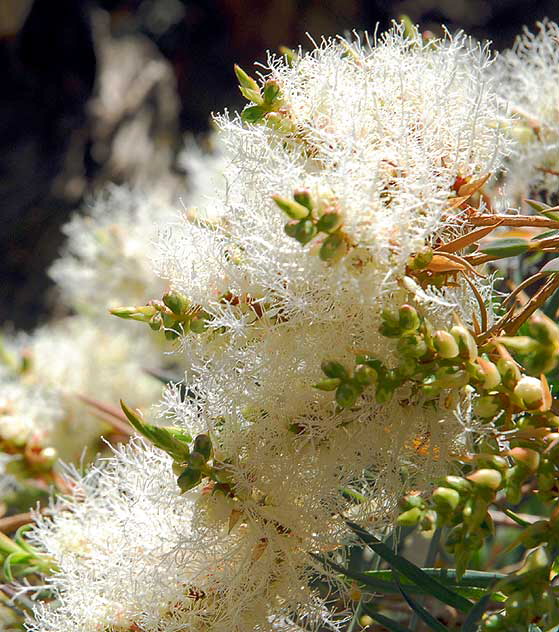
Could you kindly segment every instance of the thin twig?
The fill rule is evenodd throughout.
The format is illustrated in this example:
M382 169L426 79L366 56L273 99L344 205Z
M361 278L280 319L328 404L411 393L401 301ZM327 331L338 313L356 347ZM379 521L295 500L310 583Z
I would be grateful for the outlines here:
M479 305L480 310L481 326L481 331L486 331L488 327L488 319L487 310L482 296L478 289L473 282L469 279L467 275L463 275L465 279L469 285Z
M508 304L514 299L527 287L533 283L544 277L549 276L549 273L543 272L539 272L526 279L513 290L511 292L503 301L502 304L503 306Z
M34 521L34 514L31 512L26 512L6 517L0 518L0 533L12 533L22 526L29 524ZM48 509L44 508L39 511L39 513L48 513Z
M112 425L115 430L125 435L131 436L134 432L123 413L116 407L98 401L85 395L77 394L78 398L86 404L103 413L103 419Z

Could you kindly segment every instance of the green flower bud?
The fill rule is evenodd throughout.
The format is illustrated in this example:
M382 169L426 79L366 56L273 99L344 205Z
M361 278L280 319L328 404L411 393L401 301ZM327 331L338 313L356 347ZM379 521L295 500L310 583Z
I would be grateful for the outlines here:
M188 461L189 467L193 469L202 470L206 463L205 456L198 452L194 451L190 453Z
M475 415L483 419L489 419L494 417L501 409L501 404L497 396L488 395L477 398L474 402L473 409Z
M399 318L387 309L383 309L381 316L382 321L378 331L384 336L394 338L399 337L402 333L401 327L399 322Z
M448 332L443 330L439 330L434 332L433 341L435 349L442 358L450 359L457 357L459 353L459 348L457 343L453 336Z
M159 331L161 328L163 324L162 315L158 312L149 320L148 324L150 328L154 331Z
M360 385L367 386L372 384L377 378L377 372L371 367L367 365L363 364L358 364L354 371L354 378Z
M197 452L203 456L206 461L210 458L212 451L212 443L210 437L206 434L201 434L195 437L193 446L193 450Z
M540 313L533 316L529 321L527 326L531 336L543 345L555 347L559 346L559 328L555 322L545 315Z
M536 451L531 449L520 447L511 448L508 453L517 464L521 464L527 468L532 473L538 470L540 463L540 454Z
M462 477L458 476L448 475L443 480L445 486L455 490L460 494L468 494L472 489L472 485L469 481Z
M162 299L164 304L175 314L180 315L186 312L190 309L190 303L186 296L179 292L175 291L170 291L163 295Z
M259 90L259 87L256 81L251 77L239 66L236 63L234 66L234 71L241 87L244 87L253 90Z
M312 211L313 207L312 199L310 193L307 189L298 189L294 191L293 197L295 201L305 207L310 211Z
M297 229L299 225L299 221L295 220L293 220L287 223L286 223L284 227L284 231L288 236L292 238L296 238L296 235Z
M397 349L402 356L404 356L418 359L423 357L428 351L427 345L424 340L420 335L403 335L398 341Z
M420 324L420 320L419 315L416 309L412 306L407 304L400 307L398 314L398 319L400 327L403 332L415 332L419 328Z
M514 394L520 401L523 406L528 410L536 410L542 406L544 397L543 387L541 381L537 378L529 376L523 376L514 388Z
M500 488L502 481L502 476L500 472L494 469L480 469L467 476L467 479L471 481L476 486L493 490L491 491L496 491Z
M431 262L433 258L433 250L426 250L425 251L415 254L410 261L409 267L415 270L420 270L426 268Z
M278 195L274 195L272 198L278 207L292 219L299 220L307 218L310 213L309 209L295 201L284 198Z
M399 515L396 521L398 526L416 526L421 519L423 514L422 510L418 507L414 507L406 511Z
M154 315L157 311L156 307L151 305L146 306L120 307L114 308L110 310L111 314L124 319L129 319L136 320L140 322L148 322Z
M330 360L324 360L321 364L321 368L324 373L330 378L338 378L341 380L348 380L349 376L348 372L342 364L336 361Z
M317 232L317 228L314 224L309 218L305 220L301 220L297 225L295 232L295 237L303 246L309 242L316 236Z
M513 360L501 358L497 362L497 366L501 375L503 384L508 388L514 388L517 383L521 378L521 374L519 368Z
M348 246L343 236L338 231L328 236L323 242L319 252L320 260L334 262L338 260L347 253Z
M501 382L501 375L496 365L492 362L484 358L478 357L477 360L483 380L483 387L488 390L492 390L498 386Z
M332 391L336 390L341 383L341 380L338 378L328 378L323 380L322 380L313 386L315 388L319 390L326 391Z
M455 510L460 501L460 495L456 490L445 487L439 487L434 490L431 498L438 512L445 513L449 513Z
M333 233L340 228L343 222L341 215L335 211L328 211L323 214L318 221L317 226L318 232Z
M456 325L451 328L450 332L459 346L459 354L461 358L472 361L476 359L478 355L478 349L474 338L470 332L464 327L460 325Z
M347 382L341 384L338 388L336 392L336 402L343 408L348 408L354 405L361 392L359 388L353 384Z
M403 510L405 510L417 507L422 509L426 509L426 503L422 496L418 495L407 495L400 500L400 505Z
M190 322L190 330L194 333L199 334L203 333L206 329L207 325L206 319L205 319L200 316L193 318Z
M469 381L469 376L467 372L463 370L457 370L453 367L440 367L436 372L436 381L437 385L443 388L459 388L466 385Z
M540 344L535 340L528 336L517 336L507 337L503 336L496 339L497 341L508 349L523 354L528 354L536 351L540 348Z
M202 473L199 469L195 469L187 467L177 479L177 483L182 493L184 493L192 489L199 484L202 478Z
M264 102L268 105L273 105L275 101L279 100L280 94L280 86L277 80L273 79L265 81L263 94Z

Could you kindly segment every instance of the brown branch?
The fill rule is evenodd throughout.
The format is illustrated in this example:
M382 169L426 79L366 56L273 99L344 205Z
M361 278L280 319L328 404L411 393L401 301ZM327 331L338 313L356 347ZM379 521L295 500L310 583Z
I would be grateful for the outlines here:
M32 523L34 519L32 511L18 514L6 517L0 519L0 533L6 533L6 534L14 532L22 526ZM48 513L48 508L40 509L38 513Z
M559 221L550 218L533 215L499 215L482 214L478 215L473 215L467 218L467 222L475 226L490 226L498 222L503 226L530 227L540 227L552 229L559 228Z

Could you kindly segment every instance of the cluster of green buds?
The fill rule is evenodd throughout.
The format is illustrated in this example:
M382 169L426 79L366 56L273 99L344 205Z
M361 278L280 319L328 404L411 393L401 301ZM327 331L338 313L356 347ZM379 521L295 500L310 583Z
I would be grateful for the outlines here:
M332 364L337 368L325 371L327 378L315 386L322 390L336 390L337 403L344 408L352 406L367 385L376 385L376 402L383 403L390 400L397 388L405 383L411 384L413 396L426 402L436 402L440 396L451 391L475 393L474 413L482 419L497 419L497 426L508 425L513 416L525 412L548 413L551 403L550 391L544 376L537 378L524 375L498 339L491 340L479 350L474 336L460 323L448 329L435 330L429 321L421 316L412 305L404 305L395 313L384 309L379 330L382 335L397 340L398 364L393 368L388 368L378 359L368 355L357 355L354 373L337 363Z
M232 494L232 483L227 463L222 462L215 458L211 438L206 434L199 434L193 440L191 436L183 431L174 427L157 426L145 422L139 414L128 407L125 403L121 401L122 409L133 428L158 448L170 455L173 460L173 471L177 477L177 483L182 493L191 490L205 479L213 481L212 491Z
M535 313L522 327L518 336L502 336L496 340L502 344L518 358L519 362L529 374L534 375L547 374L556 368L559 358L559 326L543 313Z
M209 316L202 308L192 305L186 296L176 291L172 290L163 295L161 302L157 300L149 301L145 306L119 307L110 310L112 314L121 318L147 323L152 330L157 331L163 330L166 339L173 340L189 332L199 334L205 332Z
M551 584L551 578L553 574L553 558L549 550L540 546L527 555L520 569L497 583L495 590L505 597L504 607L501 611L490 614L483 619L481 629L485 632L520 632L530 628L530 624L538 625L538 629L554 630L559 623L559 600L555 591Z
M316 203L312 198L309 191L305 189L294 191L292 200L278 195L273 196L275 203L291 219L285 226L285 233L295 239L304 246L320 234L324 234L324 239L320 243L318 254L323 261L333 263L341 259L349 251L350 241L346 233L342 230L343 218L335 203L325 204Z
M242 95L254 105L245 107L241 114L242 121L249 123L257 123L264 122L285 132L292 131L292 125L284 108L282 108L283 103L280 86L277 80L273 79L269 79L265 81L262 90L256 80L250 76L241 68L236 64L234 68L236 76L239 82L239 88Z

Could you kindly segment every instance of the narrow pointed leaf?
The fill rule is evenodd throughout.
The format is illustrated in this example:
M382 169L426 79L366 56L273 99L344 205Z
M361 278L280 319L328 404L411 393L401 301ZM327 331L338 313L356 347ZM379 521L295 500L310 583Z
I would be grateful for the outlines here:
M397 622L392 619L381 614L369 605L363 603L363 612L369 616L380 624L387 628L391 632L412 632L410 629L401 625Z
M480 248L480 252L498 258L503 258L520 255L528 251L530 247L530 243L528 240L521 238L504 238L492 241Z
M442 624L421 605L416 601L405 591L400 584L400 592L410 607L417 615L429 628L435 632L449 632L448 628Z
M419 586L424 588L433 596L445 603L463 612L468 612L472 606L471 602L466 599L437 581L408 560L398 555L376 537L364 530L358 525L348 521L348 526L369 546L395 570L399 572L406 577Z

